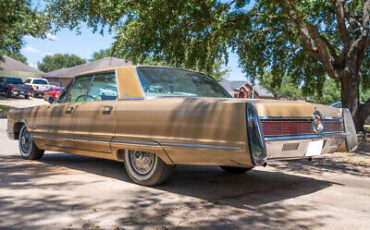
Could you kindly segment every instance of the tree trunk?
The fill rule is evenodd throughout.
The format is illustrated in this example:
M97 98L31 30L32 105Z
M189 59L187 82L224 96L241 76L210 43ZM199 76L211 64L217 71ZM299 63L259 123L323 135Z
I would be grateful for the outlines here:
M360 99L359 95L361 78L355 75L356 74L350 75L352 74L346 74L340 78L341 82L341 93L342 107L344 108L348 108L351 112L354 123L357 131L364 129L361 125L361 123L363 124L363 121L361 122L360 115Z

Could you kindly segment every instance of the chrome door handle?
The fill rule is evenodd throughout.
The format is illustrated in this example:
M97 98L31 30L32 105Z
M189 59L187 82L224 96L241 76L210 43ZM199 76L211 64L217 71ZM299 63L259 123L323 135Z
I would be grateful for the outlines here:
M73 106L69 106L68 108L67 106L66 113L72 113L74 108Z
M110 114L113 108L113 106L104 106L103 109L103 114Z

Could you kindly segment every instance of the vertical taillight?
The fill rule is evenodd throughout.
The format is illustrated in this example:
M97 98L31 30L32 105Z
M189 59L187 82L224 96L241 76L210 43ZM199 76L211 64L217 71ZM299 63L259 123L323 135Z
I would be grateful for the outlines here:
M11 89L12 92L14 90L14 86L12 84Z
M250 153L252 160L255 165L261 165L265 164L266 153L266 149L264 139L261 128L260 122L256 108L253 103L246 103L247 132L248 142Z

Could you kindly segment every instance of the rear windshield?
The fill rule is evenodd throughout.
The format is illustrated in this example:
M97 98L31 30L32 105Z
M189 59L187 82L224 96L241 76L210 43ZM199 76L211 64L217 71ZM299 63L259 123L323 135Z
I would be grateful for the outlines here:
M47 81L43 80L35 80L34 79L33 84L48 84Z
M164 96L193 97L218 97L227 98L231 97L229 93L212 78L204 74L180 69L153 67L137 67L137 72L143 88L145 96Z
M6 83L13 84L23 84L23 81L19 78L6 78L5 81Z

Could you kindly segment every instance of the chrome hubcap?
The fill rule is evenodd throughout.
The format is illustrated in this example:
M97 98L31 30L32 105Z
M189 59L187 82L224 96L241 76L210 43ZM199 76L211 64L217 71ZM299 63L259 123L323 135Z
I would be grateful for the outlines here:
M137 172L140 174L146 174L150 172L153 167L155 160L155 155L151 153L144 152L138 151L130 151L129 155L130 157L130 162L132 166L135 170Z
M22 149L25 154L29 154L29 153L31 150L32 141L30 133L29 134L28 130L24 130L23 133L23 134L21 138L21 145Z

